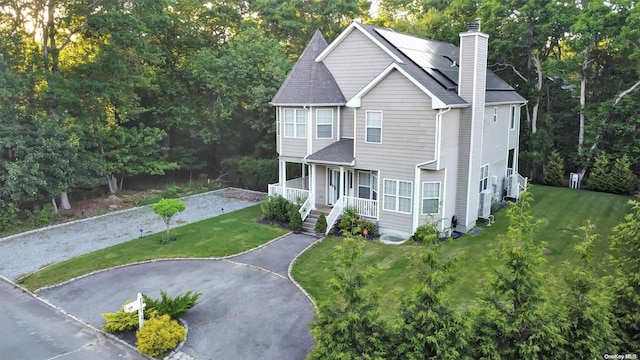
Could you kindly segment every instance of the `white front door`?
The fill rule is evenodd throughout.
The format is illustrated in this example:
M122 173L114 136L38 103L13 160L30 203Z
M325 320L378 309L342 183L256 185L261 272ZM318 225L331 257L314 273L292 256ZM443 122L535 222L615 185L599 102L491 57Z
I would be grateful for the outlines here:
M328 185L327 194L327 206L333 206L339 198L341 193L340 178L340 169L330 169L328 176L329 178L327 183Z

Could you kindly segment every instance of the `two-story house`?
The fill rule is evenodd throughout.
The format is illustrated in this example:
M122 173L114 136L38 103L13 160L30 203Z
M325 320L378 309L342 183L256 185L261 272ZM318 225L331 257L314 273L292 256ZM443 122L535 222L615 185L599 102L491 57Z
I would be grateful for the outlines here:
M360 215L377 222L381 233L393 232L408 236L424 222L435 222L441 229L452 228L465 233L474 227L478 218L490 218L491 204L506 197L517 197L526 180L517 174L520 108L527 102L511 86L487 69L488 34L480 32L480 21L468 25L468 31L460 33L460 48L448 43L420 38L354 22L330 44L317 31L271 103L276 109L277 143L280 165L279 183L269 185L269 195L280 194L293 201L304 201L301 211L304 219L312 209L326 210L330 227L347 206L355 208ZM288 162L300 164L303 177L290 180L286 170Z

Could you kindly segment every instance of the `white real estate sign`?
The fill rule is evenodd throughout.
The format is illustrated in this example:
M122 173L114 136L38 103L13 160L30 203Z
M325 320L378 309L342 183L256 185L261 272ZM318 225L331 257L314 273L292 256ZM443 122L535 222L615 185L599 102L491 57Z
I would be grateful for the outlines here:
M144 317L143 310L146 304L145 304L141 293L137 293L137 300L132 302L125 305L124 306L124 311L128 313L138 311L139 327L139 329L142 329L144 324Z

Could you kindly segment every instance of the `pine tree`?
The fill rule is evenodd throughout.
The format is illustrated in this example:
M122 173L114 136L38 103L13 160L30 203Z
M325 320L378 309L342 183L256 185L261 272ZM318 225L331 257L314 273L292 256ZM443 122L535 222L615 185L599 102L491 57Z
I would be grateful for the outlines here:
M557 186L562 185L562 181L564 177L564 160L558 152L555 149L550 155L547 163L544 168L544 183L548 185Z
M521 195L520 203L508 205L507 213L509 224L507 234L500 239L496 253L502 264L490 276L491 280L482 297L479 307L474 312L473 331L467 352L472 358L515 359L550 359L562 357L562 347L565 341L562 335L562 324L551 310L552 309L543 289L543 276L540 268L544 261L540 246L534 244L533 233L537 223L530 214L531 195L527 191Z
M453 280L450 270L454 260L443 262L439 259L439 247L437 241L437 234L424 243L424 249L416 264L417 276L420 280L418 285L403 299L400 317L400 323L396 332L396 340L393 347L395 358L400 359L459 359L466 343L467 328L463 319L443 300L443 292Z
M575 246L575 250L580 258L580 263L571 263L571 270L565 277L566 286L562 295L565 313L565 319L568 326L564 333L566 342L565 347L566 353L577 359L592 359L599 358L604 354L614 350L615 336L612 325L613 321L609 298L600 279L595 278L593 274L593 267L590 256L597 235L593 234L594 226L590 221L580 229L585 233L582 242Z
M590 174L588 178L587 183L590 189L596 191L606 192L610 191L609 182L609 160L607 155L603 151L596 159Z
M365 288L373 273L373 269L369 268L363 270L359 268L358 262L363 250L360 238L346 238L343 246L337 246L334 255L335 264L334 275L330 280L329 286L335 295L332 301L321 305L319 310L311 325L311 331L316 341L315 345L307 359L386 359L385 343L387 336L380 315L379 297Z
M616 159L614 163L610 174L609 175L609 187L611 192L619 194L632 194L638 187L638 179L634 173L630 169L631 164L627 155L623 155L622 157Z
M612 254L610 262L615 272L615 278L613 284L614 303L613 310L615 318L615 328L622 343L620 348L621 352L632 352L640 350L640 228L640 201L630 200L631 212L627 214L623 222L614 227L613 232L610 238Z

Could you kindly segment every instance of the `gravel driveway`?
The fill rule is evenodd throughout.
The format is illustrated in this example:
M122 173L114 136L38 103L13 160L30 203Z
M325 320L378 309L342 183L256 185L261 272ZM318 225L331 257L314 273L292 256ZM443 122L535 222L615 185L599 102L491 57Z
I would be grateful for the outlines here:
M134 239L140 237L140 230L146 235L163 231L165 226L161 219L153 212L150 205L121 211L96 217L58 225L0 239L0 274L14 280L22 275L36 271L43 266ZM254 205L256 202L222 196L230 189L222 189L182 198L186 205L186 210L176 215L174 222L183 224L195 222Z

